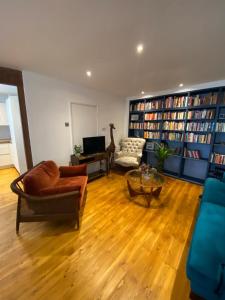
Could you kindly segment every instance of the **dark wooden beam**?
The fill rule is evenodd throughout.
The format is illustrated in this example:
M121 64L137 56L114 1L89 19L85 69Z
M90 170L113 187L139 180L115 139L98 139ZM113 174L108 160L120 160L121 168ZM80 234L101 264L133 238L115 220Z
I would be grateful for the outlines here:
M22 73L20 70L16 70L8 68L0 67L0 84L12 85L17 87L20 110L21 120L23 133L24 141L25 153L27 165L28 170L29 169L33 167L33 162L31 149L29 131L26 107L24 90Z

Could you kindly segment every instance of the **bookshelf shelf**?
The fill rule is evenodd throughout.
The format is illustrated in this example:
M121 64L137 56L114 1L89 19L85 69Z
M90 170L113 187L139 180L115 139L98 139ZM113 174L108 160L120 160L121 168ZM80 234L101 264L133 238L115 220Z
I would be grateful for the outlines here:
M225 164L221 164L212 162L210 162L210 164L218 166L223 166L225 169Z
M203 183L207 176L215 176L217 167L225 167L224 165L212 163L210 161L213 153L225 155L225 135L223 129L225 122L225 86L221 87L209 88L196 91L183 92L155 97L143 98L130 101L129 123L134 123L129 130L128 135L132 137L144 137L148 143L161 142L167 143L169 148L176 149L178 154L171 155L165 162L165 174L169 174L181 179L199 183ZM156 167L157 162L154 154L155 150L149 150L145 149L144 161ZM199 156L192 157L192 155L185 156L184 149L191 151L199 151ZM138 118L138 120L131 120L131 116L136 114L133 119ZM141 129L132 129L139 126ZM135 122L140 124L135 126ZM218 128L223 131L217 131Z
M183 143L183 141L175 140L161 139L162 141L167 142L172 142L179 143Z
M201 158L187 157L183 156L184 159L188 159L197 161L201 161L208 162L208 159L206 158Z

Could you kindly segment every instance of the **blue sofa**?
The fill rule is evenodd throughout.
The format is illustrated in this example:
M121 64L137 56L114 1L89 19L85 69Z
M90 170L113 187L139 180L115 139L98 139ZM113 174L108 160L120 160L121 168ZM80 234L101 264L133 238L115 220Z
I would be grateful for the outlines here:
M206 180L200 206L198 216L195 227L190 247L187 263L187 276L190 280L192 293L197 295L206 300L225 300L225 175L222 181L216 179L210 178Z

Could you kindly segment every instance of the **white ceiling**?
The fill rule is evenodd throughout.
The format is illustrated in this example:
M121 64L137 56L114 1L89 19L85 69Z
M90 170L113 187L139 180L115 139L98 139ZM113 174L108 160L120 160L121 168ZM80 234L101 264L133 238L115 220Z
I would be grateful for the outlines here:
M150 92L176 88L181 81L186 85L216 80L225 79L225 0L93 0L17 0L0 0L0 66L12 67L41 73L71 82L79 83L92 88L123 96L130 96L138 94L142 90ZM144 45L144 52L138 56L135 51L136 45L141 41ZM88 69L92 70L93 74L92 78L87 78L84 72Z

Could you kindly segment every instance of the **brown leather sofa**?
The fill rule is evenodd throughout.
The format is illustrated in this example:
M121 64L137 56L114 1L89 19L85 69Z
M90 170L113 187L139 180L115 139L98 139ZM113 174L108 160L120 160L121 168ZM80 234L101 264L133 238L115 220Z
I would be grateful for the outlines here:
M17 234L19 231L19 223L24 222L49 221L54 220L70 219L75 221L79 230L79 213L84 205L86 200L87 190L87 167L85 164L77 166L65 166L59 167L52 161L44 161L20 176L11 183L11 188L18 196L16 228Z

